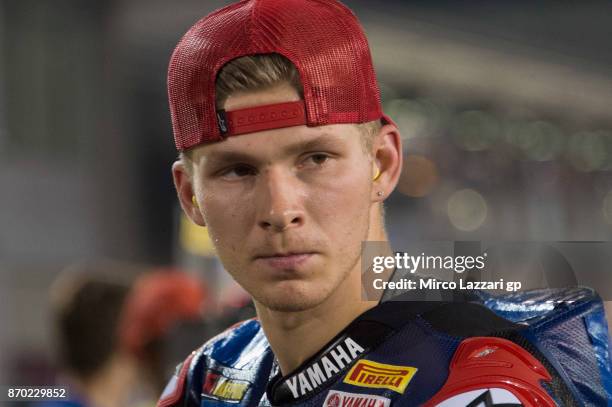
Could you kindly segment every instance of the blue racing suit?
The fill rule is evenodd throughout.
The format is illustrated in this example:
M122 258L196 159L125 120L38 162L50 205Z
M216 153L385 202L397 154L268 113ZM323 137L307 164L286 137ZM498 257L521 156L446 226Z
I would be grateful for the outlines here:
M564 290L537 290L496 297L480 292L471 302L451 303L390 301L381 303L362 314L317 353L287 376L282 376L260 324L255 318L238 324L212 339L190 355L178 368L159 401L159 407L240 406L423 406L427 407L504 406L612 406L612 379L607 331L602 302L592 289L578 287Z

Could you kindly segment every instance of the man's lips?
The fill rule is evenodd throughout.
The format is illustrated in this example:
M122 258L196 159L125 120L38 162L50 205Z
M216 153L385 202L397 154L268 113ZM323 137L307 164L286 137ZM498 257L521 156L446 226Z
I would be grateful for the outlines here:
M312 252L304 252L300 253L296 253L278 254L259 256L257 256L255 260L263 262L267 265L273 268L282 269L293 269L304 263L316 253Z

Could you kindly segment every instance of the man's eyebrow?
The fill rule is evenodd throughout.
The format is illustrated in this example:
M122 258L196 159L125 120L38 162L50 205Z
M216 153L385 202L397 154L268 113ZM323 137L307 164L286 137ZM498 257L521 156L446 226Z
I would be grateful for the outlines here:
M295 142L283 148L282 153L284 155L291 155L300 153L306 151L319 150L329 148L337 147L339 142L338 136L327 133L321 133L312 139ZM208 156L205 162L209 165L214 165L237 162L244 162L249 163L258 161L257 157L245 152L237 151L219 151Z
M306 151L337 147L339 142L338 136L332 135L328 133L322 133L312 139L301 141L291 144L285 148L283 152L290 155Z
M255 157L247 153L238 152L232 151L220 151L213 154L208 154L205 160L205 165L220 165L228 163L243 162L249 163L255 161Z

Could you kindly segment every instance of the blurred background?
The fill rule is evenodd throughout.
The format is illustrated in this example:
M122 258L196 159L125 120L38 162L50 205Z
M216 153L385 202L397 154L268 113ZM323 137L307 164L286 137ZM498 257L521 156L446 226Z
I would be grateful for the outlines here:
M167 62L178 39L200 17L229 2L206 0L118 0L96 1L62 0L0 0L0 383L41 385L56 382L58 370L53 341L49 288L66 267L84 260L107 259L124 262L119 268L131 281L161 265L177 267L208 286L202 317L218 328L237 318L225 316L245 306L245 296L223 272L204 233L181 219L169 169L175 157L165 86ZM382 91L385 111L397 121L405 141L405 167L399 187L387 203L387 225L393 245L399 248L414 239L536 241L609 241L612 233L612 2L518 1L387 1L346 0L366 27Z

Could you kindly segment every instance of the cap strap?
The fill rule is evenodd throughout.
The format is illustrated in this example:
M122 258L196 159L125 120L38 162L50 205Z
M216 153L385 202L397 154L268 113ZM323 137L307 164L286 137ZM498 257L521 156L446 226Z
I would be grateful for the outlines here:
M217 113L218 122L221 133L225 137L260 131L307 124L304 101L300 101L281 103L242 109L231 111L219 110Z

